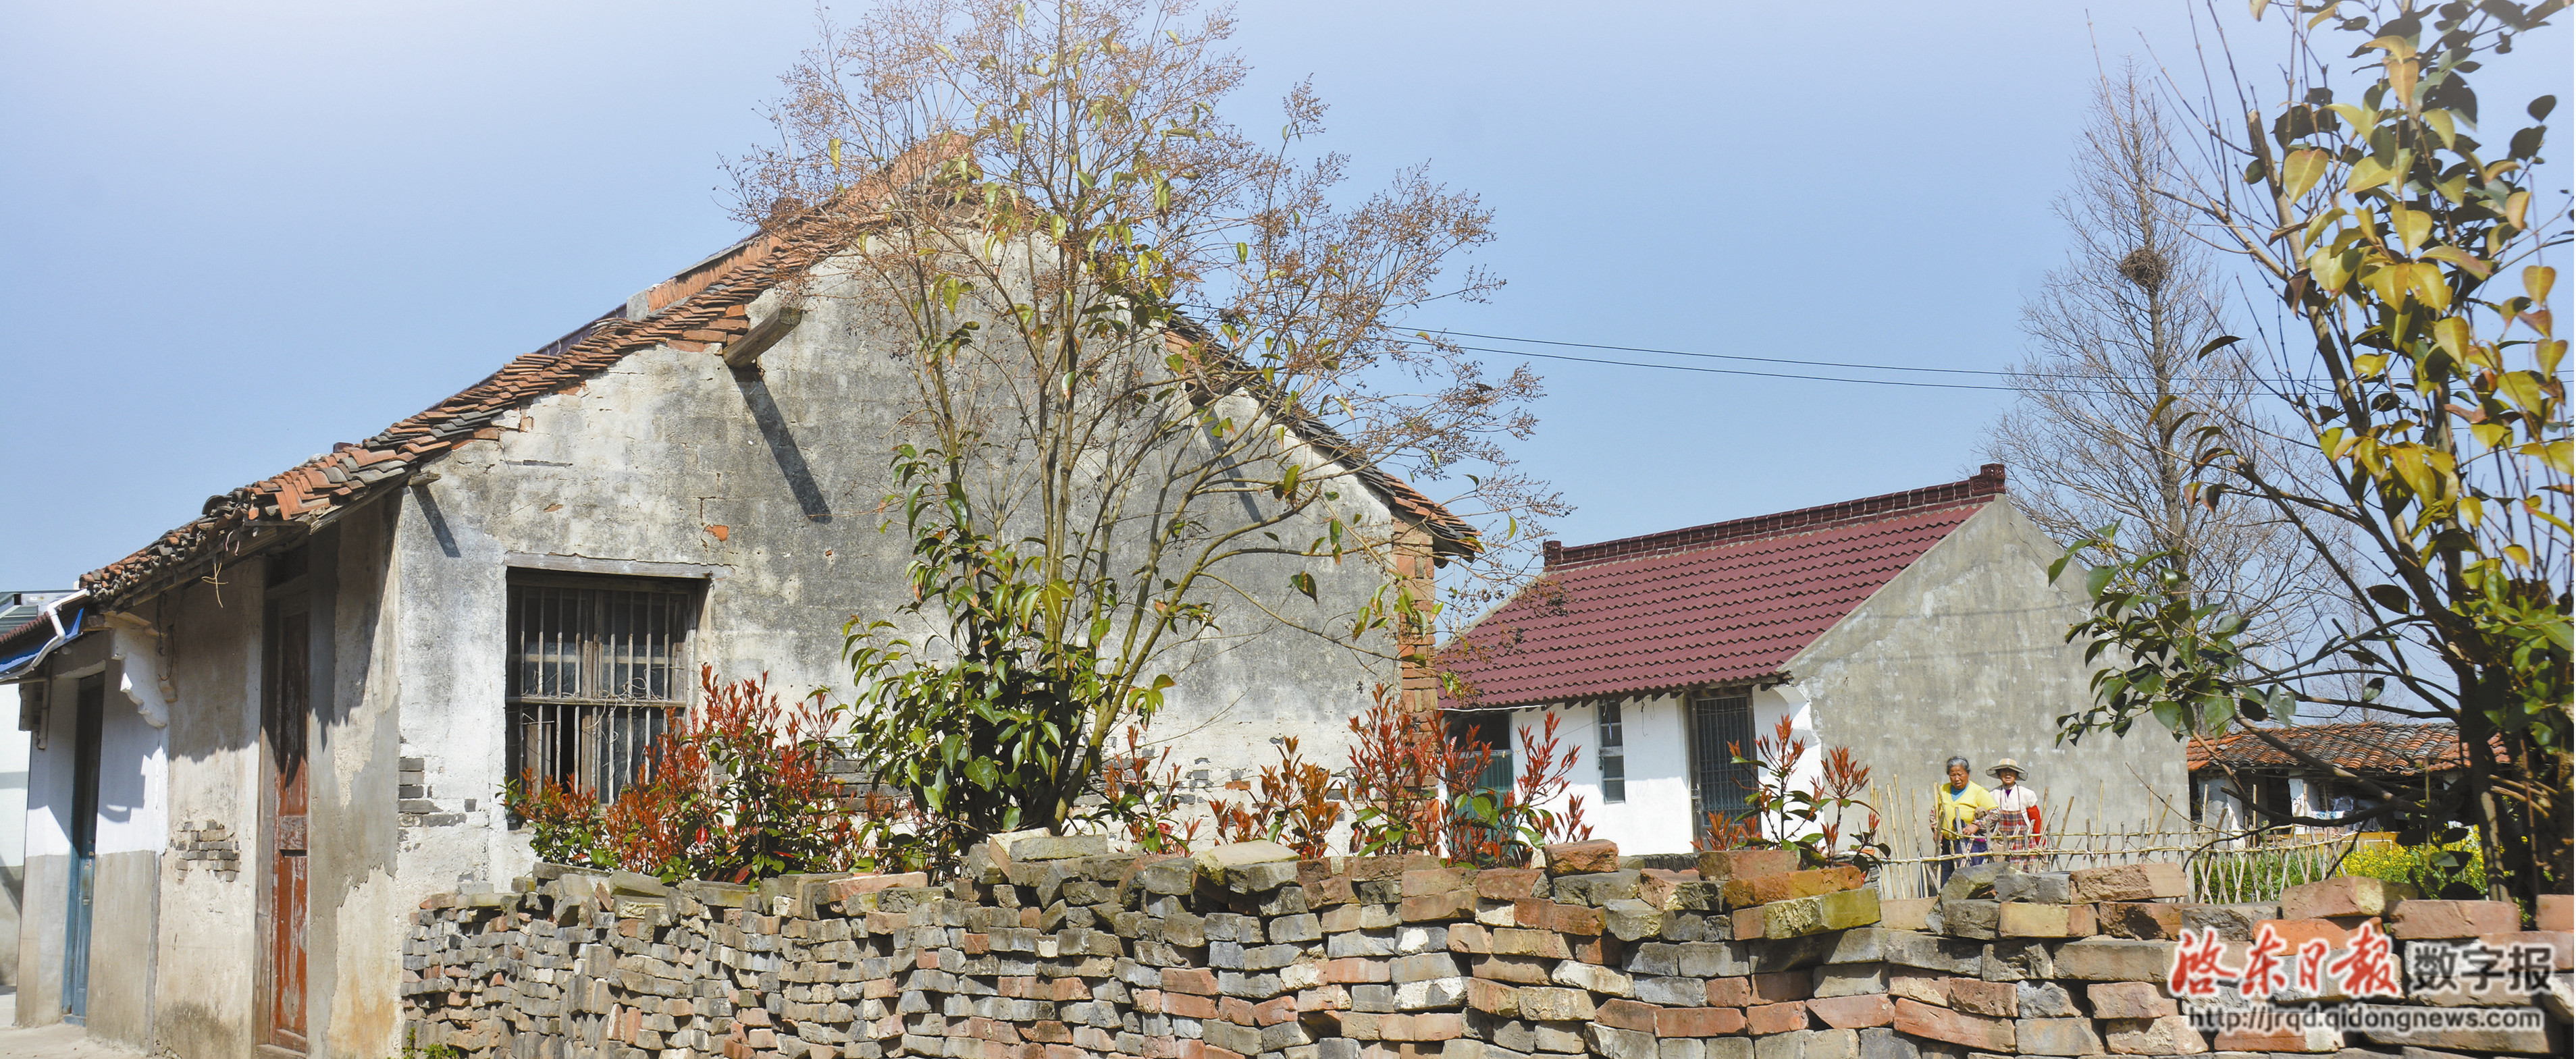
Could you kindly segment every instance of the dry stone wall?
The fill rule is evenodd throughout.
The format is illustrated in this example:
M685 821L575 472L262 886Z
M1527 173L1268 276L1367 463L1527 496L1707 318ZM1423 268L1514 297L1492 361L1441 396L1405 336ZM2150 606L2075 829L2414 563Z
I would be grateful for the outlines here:
M1883 903L1851 868L1802 871L1777 851L1704 854L1696 871L1638 868L1606 843L1551 848L1551 870L1449 868L1426 856L1297 860L1284 846L1251 842L1173 858L1111 852L1101 839L1027 836L979 846L957 879L935 885L925 875L786 877L747 887L545 867L507 892L447 894L423 902L405 955L403 991L413 1047L446 1046L478 1059L892 1059L1420 1059L1970 1059L1982 1055L2178 1055L2402 1049L2320 1034L2212 1039L2190 1027L2165 985L2179 932L2207 925L2240 944L2268 920L2312 933L2355 930L2361 917L2467 937L2521 924L2457 902L2406 902L2362 912L2352 892L2293 907L2183 905L2180 868L2161 864L2032 876L1989 865L1956 876L1944 898ZM2565 1026L2545 1033L2436 1041L2462 1051L2565 1052ZM2563 934L2556 987L2566 988Z

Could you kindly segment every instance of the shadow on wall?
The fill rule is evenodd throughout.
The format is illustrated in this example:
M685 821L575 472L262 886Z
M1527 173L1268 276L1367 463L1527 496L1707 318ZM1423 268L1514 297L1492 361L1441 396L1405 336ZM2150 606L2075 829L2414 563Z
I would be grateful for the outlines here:
M831 522L833 515L789 427L769 391L758 365L753 364L730 371L791 491L796 498L805 517L815 522Z

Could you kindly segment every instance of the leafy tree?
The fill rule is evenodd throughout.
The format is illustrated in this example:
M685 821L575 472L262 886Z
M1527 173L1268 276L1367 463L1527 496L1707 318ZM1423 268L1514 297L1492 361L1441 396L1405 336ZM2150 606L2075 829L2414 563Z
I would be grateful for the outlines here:
M1539 381L1524 368L1495 378L1457 347L1400 331L1407 310L1443 298L1481 299L1500 282L1454 261L1493 238L1490 211L1413 170L1354 202L1341 193L1347 159L1298 154L1325 108L1304 86L1288 95L1282 141L1264 147L1212 109L1244 79L1225 14L1195 15L1186 4L891 0L826 39L790 72L775 115L780 143L737 162L739 215L760 223L842 227L841 285L811 283L807 297L843 293L909 339L911 440L895 454L891 506L913 544L911 616L845 630L860 696L853 713L855 757L938 819L942 847L1001 829L1067 826L1097 791L1111 735L1150 718L1189 661L1244 637L1302 631L1327 650L1390 662L1426 650L1441 604L1431 593L1432 566L1447 563L1467 596L1504 582L1540 532L1525 520L1562 509L1552 493L1513 471L1505 444L1528 434ZM1389 476L1392 471L1463 483L1444 510ZM1356 605L1325 581L1336 572L1384 586Z
M2266 642L2293 641L2324 610L2338 615L2320 556L2287 523L2260 502L2192 503L2193 423L2222 424L2231 443L2275 455L2288 447L2261 431L2262 374L2250 350L2224 347L2199 355L2222 331L2222 279L2191 229L2192 211L2173 196L2187 181L2152 74L2126 64L2098 80L2073 159L2074 183L2053 205L2071 240L2067 259L2024 304L2021 323L2031 351L2009 378L2020 396L1989 430L1986 459L2013 467L2018 506L2061 543L2083 539L2113 521L2133 534L2116 542L2123 558L2157 553L2204 602L2218 601L2249 618L2249 633Z
M2379 801L2359 818L2393 822L2407 845L2448 837L2452 821L2474 824L2493 896L2562 891L2570 884L2570 443L2561 340L2547 304L2557 274L2540 256L2569 242L2566 209L2535 204L2550 96L2521 108L2535 123L2482 142L2480 105L2469 78L2565 5L2487 2L2264 5L2289 7L2293 64L2274 90L2245 85L2229 110L2212 98L2196 115L2218 166L2178 196L2199 216L2202 233L2247 264L2282 300L2294 321L2282 337L2283 375L2323 380L2279 394L2313 459L2327 468L2316 489L2208 423L2195 427L2195 501L2256 500L2300 530L2362 620L2321 630L2315 642L2285 657L2260 650L2243 614L2199 599L2151 555L2093 570L2094 615L2070 635L2093 637L2092 654L2124 662L2095 676L2096 703L2060 719L2070 738L2152 717L2182 735L2245 721L2291 721L2299 705L2360 706L2458 725L2466 763L2459 783L2409 791L2322 762L2256 724L2254 736ZM2366 83L2357 94L2337 91L2334 66L2352 60ZM2348 534L2357 554L2347 561L2328 544ZM2487 108L2489 127L2515 120ZM2316 822L2265 811L2275 822Z

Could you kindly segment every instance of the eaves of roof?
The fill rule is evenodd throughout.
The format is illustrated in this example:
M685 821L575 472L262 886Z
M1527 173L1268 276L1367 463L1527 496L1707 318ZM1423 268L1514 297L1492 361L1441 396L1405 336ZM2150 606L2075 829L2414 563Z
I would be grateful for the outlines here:
M2461 769L2467 761L2456 725L2447 722L2423 724L2372 721L2364 722L2267 726L2268 734L2310 756L2355 773L2379 776L2410 776ZM2212 738L2194 735L2186 746L2186 767L2190 772L2241 770L2272 772L2312 772L2316 768L2245 729ZM2511 760L2499 743L2494 748L2499 764Z

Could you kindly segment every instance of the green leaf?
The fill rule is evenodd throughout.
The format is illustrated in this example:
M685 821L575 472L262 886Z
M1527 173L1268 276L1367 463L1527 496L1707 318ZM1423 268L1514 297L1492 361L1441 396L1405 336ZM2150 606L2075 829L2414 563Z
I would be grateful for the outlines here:
M2318 182L2330 167L2331 155L2322 149L2309 148L2292 152L2284 159L2282 167L2285 194L2293 201L2304 197Z
M1300 571L1290 575L1289 581L1293 587L1311 600L1319 601L1315 580L1310 572Z

